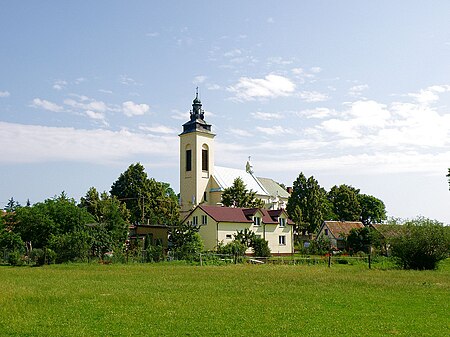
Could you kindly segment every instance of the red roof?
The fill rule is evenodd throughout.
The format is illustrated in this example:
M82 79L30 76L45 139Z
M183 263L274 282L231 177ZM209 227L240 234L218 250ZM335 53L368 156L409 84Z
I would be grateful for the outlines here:
M335 238L339 238L348 235L352 229L357 229L362 228L365 226L360 222L336 221L325 221L324 223L328 228Z
M251 223L253 222L251 218L249 219L244 212L245 208L236 208L216 206L200 205L199 207L203 210L217 222L230 222L247 223Z
M245 208L227 207L204 205L200 205L199 207L216 221L219 222L226 222L249 223L253 223L253 216L259 211L262 215L262 222L265 224L278 224L278 217L285 211L281 210L268 210L261 208ZM292 225L294 223L288 218L288 224Z

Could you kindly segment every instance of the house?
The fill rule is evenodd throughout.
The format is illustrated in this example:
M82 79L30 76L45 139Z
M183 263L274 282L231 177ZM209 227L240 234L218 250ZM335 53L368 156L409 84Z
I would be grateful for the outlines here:
M262 208L241 208L214 206L203 204L196 207L187 215L183 221L199 227L199 233L207 250L213 250L220 244L226 244L234 240L234 236L239 231L247 229L252 231L258 236L268 241L268 245L273 255L280 255L291 254L294 252L293 237L293 222L289 220L286 211L282 209L274 210L269 210ZM251 253L250 249L247 253Z
M215 165L215 153L214 134L211 129L211 125L204 120L204 111L197 92L190 113L190 119L183 126L183 132L179 135L180 139L180 203L182 218L200 204L213 205L220 205L223 190L232 186L236 178L240 177L248 189L256 192L256 197L264 201L266 209L274 209L285 208L290 194L279 184L270 178L257 177L254 173L249 159L244 169L228 168Z
M329 238L332 248L340 250L345 249L345 239L352 229L356 229L365 228L362 222L335 221L334 221L324 221L319 229L316 239L317 241L321 238Z
M381 253L386 255L390 255L390 245L389 241L393 238L403 235L403 229L402 225L390 224L371 224L370 226L372 230L374 230L379 233L380 237L381 251Z
M168 249L168 243L169 227L165 225L136 224L134 225L130 225L128 231L128 235L129 239L143 242L146 236L150 241L148 242L152 245L161 245L164 249Z

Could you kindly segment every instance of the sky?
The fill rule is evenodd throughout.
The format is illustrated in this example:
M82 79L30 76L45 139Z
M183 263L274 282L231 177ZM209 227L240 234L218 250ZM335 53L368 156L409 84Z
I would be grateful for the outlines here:
M100 191L109 191L112 184L129 165L140 161L149 176L168 183L179 193L179 135L186 120L198 85L207 123L211 123L216 134L216 165L244 169L249 155L257 176L269 177L290 187L300 173L315 177L327 191L334 185L349 184L384 201L389 216L403 219L424 216L450 224L450 192L446 176L450 158L450 1L271 1L44 1L2 1L0 16L0 209L13 197L20 204L41 202L63 192L79 201L92 185Z

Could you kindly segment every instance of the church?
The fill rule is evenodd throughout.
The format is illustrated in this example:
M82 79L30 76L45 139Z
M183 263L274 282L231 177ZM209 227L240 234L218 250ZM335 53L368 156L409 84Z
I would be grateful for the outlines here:
M221 196L224 190L233 185L234 180L239 177L242 179L247 189L256 192L256 196L263 201L266 209L273 210L285 208L289 195L285 189L272 179L255 176L249 161L242 169L227 168L215 165L215 154L214 141L215 135L211 130L211 125L204 120L204 111L197 92L190 113L190 119L183 126L183 132L179 135L180 139L180 199L181 213L185 214L200 204L207 205L221 205Z
M204 111L197 91L190 113L190 118L183 126L183 130L180 136L180 204L183 221L200 227L199 232L206 250L213 250L220 244L226 244L232 241L237 231L248 229L268 241L269 247L273 254L292 254L294 249L293 240L293 222L289 219L285 209L290 194L273 179L256 176L249 161L242 169L227 168L215 165L215 152L214 141L215 135L204 118ZM251 209L232 207L222 207L221 198L224 190L232 186L236 178L241 178L247 189L256 192L256 197L264 201L264 207L260 209Z

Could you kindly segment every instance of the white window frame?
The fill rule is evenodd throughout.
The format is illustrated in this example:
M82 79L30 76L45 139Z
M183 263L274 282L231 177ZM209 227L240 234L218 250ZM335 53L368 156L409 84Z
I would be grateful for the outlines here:
M284 235L280 235L279 238L279 245L281 246L285 246L286 244L286 236Z
M281 227L285 227L286 225L286 219L281 217L279 217L279 226Z
M193 226L198 226L198 216L193 216L192 221Z
M261 226L261 217L255 216L253 218L253 222L254 226L258 226L257 227Z
M202 225L207 225L207 215L202 215Z
M225 238L228 240L232 240L232 234L226 234Z

